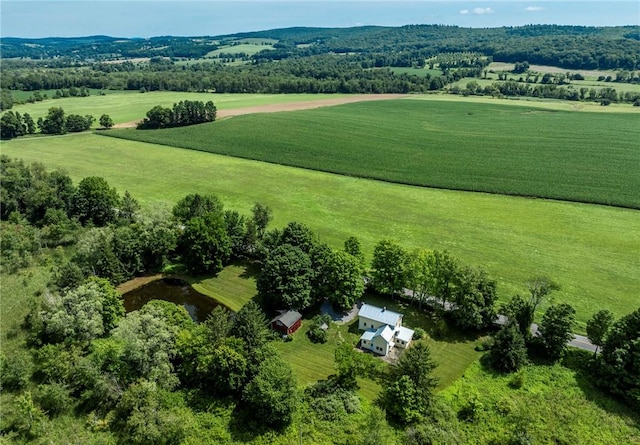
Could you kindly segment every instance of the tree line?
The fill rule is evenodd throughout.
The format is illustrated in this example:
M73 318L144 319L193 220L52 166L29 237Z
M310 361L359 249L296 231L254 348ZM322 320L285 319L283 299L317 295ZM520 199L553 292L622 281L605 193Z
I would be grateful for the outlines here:
M91 115L84 115L72 114L66 115L64 110L59 107L50 107L46 116L38 118L35 122L29 113L20 114L19 112L9 111L5 112L0 119L0 138L4 140L12 139L17 137L39 133L45 135L62 135L68 133L80 132L89 130L96 119ZM99 118L99 123L102 128L112 128L113 122L109 115L104 114Z
M603 105L608 105L612 103L630 103L636 106L640 106L640 93L631 91L619 92L612 87L596 88L581 87L579 88L567 87L562 84L547 82L536 85L523 81L508 80L504 82L495 82L484 87L480 86L477 81L469 81L464 88L454 85L448 91L453 94L481 96L485 95L495 97L532 97L549 98L574 101L589 101L598 102Z
M172 108L163 107L159 105L154 107L146 113L146 117L137 124L137 129L153 129L185 126L215 121L217 109L212 101L205 102L185 100L174 104Z

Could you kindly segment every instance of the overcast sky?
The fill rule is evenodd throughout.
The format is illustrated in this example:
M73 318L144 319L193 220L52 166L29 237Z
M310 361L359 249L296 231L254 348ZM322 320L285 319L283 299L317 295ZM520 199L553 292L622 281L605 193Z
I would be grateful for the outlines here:
M399 26L409 24L443 24L475 27L515 26L529 24L558 24L600 26L619 25L640 25L640 0L609 1L591 1L587 0L559 1L554 0L540 1L511 0L507 1L441 1L425 0L403 1L364 0L292 1L257 0L201 0L197 1L137 0L130 1L80 0L65 1L51 0L0 0L0 35L4 37L32 37L106 35L121 37L146 37L164 35L187 36L217 35L295 26L342 27L365 25Z

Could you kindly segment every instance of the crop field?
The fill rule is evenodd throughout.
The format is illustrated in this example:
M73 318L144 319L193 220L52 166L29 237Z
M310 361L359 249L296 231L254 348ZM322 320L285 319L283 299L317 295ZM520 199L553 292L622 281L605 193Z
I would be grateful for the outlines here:
M202 125L153 131L117 130L103 134L118 137L360 177L421 186L548 198L640 208L640 176L637 172L640 163L638 114L581 113L474 103L416 100L391 100L360 103L295 112L245 115Z
M577 70L562 68L554 66L531 64L529 70L532 72L546 74L546 73L553 74L579 73L586 78L591 78L596 79L602 75L615 77L616 70L587 70L581 69ZM515 64L513 63L497 62L492 62L487 68L488 70L499 71L513 71Z
M75 97L47 100L30 104L14 105L13 110L22 113L28 113L35 119L46 116L48 109L52 107L62 107L66 114L92 115L97 119L103 114L108 114L116 124L142 119L151 108L157 105L168 107L181 100L206 101L212 100L218 109L234 109L267 104L295 102L341 97L346 95L320 94L293 94L289 95L279 94L219 94L211 93L157 92L142 93L129 91L101 96Z
M30 162L41 162L50 169L65 168L76 182L87 176L102 176L121 193L128 189L146 208L169 207L189 193L216 193L228 207L246 214L256 201L272 207L274 215L273 227L281 227L293 220L305 223L318 233L322 241L339 248L348 236L358 236L369 261L375 243L384 238L394 238L406 248L422 247L449 251L466 264L485 268L498 282L498 295L504 302L516 293L526 294L525 281L535 274L547 274L563 287L554 297L556 302L569 302L576 308L580 331L584 332L584 323L597 309L606 308L621 316L637 308L640 285L640 211L594 205L414 187L336 175L195 151L106 137L87 133L58 137L18 139L1 143L3 154Z
M233 45L223 46L206 54L205 58L219 57L220 54L233 54L244 53L250 56L264 50L272 50L274 45L270 44L264 45L261 40L260 42L253 43L247 42Z

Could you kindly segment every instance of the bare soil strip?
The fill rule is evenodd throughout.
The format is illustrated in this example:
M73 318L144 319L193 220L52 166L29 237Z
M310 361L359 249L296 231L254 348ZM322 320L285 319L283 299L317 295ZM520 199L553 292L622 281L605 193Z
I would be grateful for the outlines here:
M296 102L272 104L233 109L221 110L217 110L216 119L222 119L240 115L259 113L266 113L292 111L311 109L329 106L333 106L357 102L377 100L385 100L403 98L409 96L404 94L364 94L342 97ZM134 128L137 124L139 120L117 124L112 128Z

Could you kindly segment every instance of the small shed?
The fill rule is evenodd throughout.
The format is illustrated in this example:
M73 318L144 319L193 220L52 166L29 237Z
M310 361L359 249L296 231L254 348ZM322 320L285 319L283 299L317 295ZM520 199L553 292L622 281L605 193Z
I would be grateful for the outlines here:
M302 316L299 312L293 310L283 311L283 312L272 320L270 324L273 329L285 335L289 335L293 333L301 326Z

